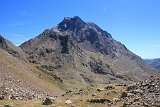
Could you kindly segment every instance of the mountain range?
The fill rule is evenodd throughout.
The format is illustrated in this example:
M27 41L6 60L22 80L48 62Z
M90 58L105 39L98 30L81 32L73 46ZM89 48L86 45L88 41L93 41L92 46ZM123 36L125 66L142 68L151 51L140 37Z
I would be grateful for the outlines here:
M157 69L160 70L160 58L155 58L157 59L145 59L145 62Z
M54 95L58 95L62 94L66 90L73 89L85 87L92 84L113 83L132 83L136 81L140 81L153 75L157 73L157 70L152 67L144 62L141 58L126 48L126 46L112 38L111 34L106 31L102 30L99 26L93 23L84 22L80 17L76 16L72 18L66 16L62 21L54 27L50 29L46 29L40 34L34 38L27 41L17 47L9 41L4 38L5 37L0 36L0 57L1 55L0 64L0 73L1 71L0 80L1 87L0 95L0 99L31 99L38 98L53 94ZM7 94L3 93L7 91Z

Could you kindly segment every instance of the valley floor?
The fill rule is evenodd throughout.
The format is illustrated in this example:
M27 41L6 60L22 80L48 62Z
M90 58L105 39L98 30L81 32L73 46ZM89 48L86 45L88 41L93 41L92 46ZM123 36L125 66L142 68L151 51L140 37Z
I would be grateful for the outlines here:
M118 98L125 89L126 91L126 86L122 84L118 86L119 85L107 84L99 84L97 85L92 85L88 87L85 89L75 90L66 92L66 94L64 94L60 97L55 98L52 105L48 105L47 107L107 107L109 106L110 101L118 99ZM3 100L1 101L0 102L0 107L4 107L4 105L8 105L6 104L16 107L46 107L45 105L42 105L42 101L38 100L21 101L17 100ZM118 106L114 106L117 107L119 107L123 105L124 104L120 102L119 101ZM66 105L66 101L69 100L73 103L67 104Z
M0 101L0 107L5 107L4 105L11 105L6 107L159 107L160 105L159 97L160 99L159 93L154 92L148 93L143 92L143 90L141 90L141 85L138 83L137 83L132 85L120 84L103 84L91 85L88 87L84 89L70 90L61 96L54 99L53 104L49 105L42 105L42 101L40 100L30 100L26 101L12 100L14 101L8 100L4 100ZM155 97L156 97L157 94L157 99L153 98L151 100L150 96ZM144 98L144 96L148 97L148 99L146 98ZM146 87L146 85L144 82L143 85L144 83ZM151 103L152 101L152 105Z

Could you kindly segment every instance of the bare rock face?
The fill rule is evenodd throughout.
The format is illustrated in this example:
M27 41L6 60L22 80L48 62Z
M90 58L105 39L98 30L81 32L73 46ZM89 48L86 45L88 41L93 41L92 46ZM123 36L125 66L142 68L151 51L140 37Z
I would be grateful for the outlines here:
M51 29L46 29L43 33L19 46L26 54L27 59L31 62L41 64L40 69L47 70L47 71L56 75L61 79L73 84L73 79L75 83L79 83L85 84L99 82L97 83L104 82L111 82L130 81L134 81L141 80L147 77L156 73L154 69L145 63L141 58L130 51L121 43L113 39L111 35L107 32L102 30L100 27L93 23L89 23L85 22L80 18L76 16L72 18L67 17L55 27Z
M17 47L14 45L9 41L0 35L0 48L6 51L10 54L17 58L22 59L26 61L27 61L27 58L26 60L25 55L22 50L18 47Z

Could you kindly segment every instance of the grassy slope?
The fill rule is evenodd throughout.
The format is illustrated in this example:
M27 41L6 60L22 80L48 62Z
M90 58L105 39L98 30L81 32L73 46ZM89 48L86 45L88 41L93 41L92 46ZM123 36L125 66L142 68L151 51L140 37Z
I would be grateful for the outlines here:
M54 94L58 94L57 95L62 93L62 92L57 82L52 78L48 75L44 73L37 69L35 65L31 65L30 63L26 63L25 61L19 60L7 53L2 50L0 50L0 54L1 58L0 61L0 65L2 69L0 70L2 75L0 76L7 75L12 75L17 77L17 79L20 78L37 87L41 88L46 91L51 92ZM0 83L4 82L6 81L1 81Z

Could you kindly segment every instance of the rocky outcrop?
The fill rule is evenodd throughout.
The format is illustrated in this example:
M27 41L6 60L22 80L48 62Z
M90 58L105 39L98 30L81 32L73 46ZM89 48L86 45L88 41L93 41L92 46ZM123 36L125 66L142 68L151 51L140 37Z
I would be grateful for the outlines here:
M143 81L140 83L138 83L134 85L128 86L127 91L122 93L122 97L121 97L124 102L125 102L123 106L126 107L138 106L153 107L153 106L158 107L160 104L160 80L159 75L155 76L154 76L149 79L147 79Z
M10 54L17 58L27 61L27 60L23 51L18 47L17 47L14 45L9 41L0 35L0 48L6 51Z

